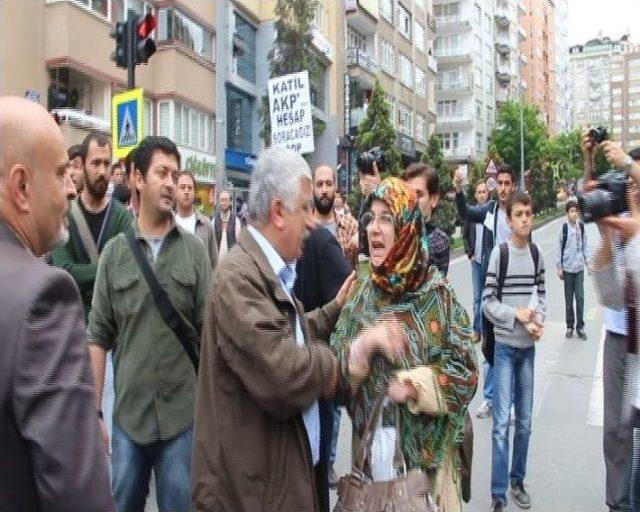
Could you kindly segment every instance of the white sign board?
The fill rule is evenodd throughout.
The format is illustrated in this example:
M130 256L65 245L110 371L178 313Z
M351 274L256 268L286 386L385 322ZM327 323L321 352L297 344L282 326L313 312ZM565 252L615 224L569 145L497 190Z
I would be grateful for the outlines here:
M288 148L300 154L312 153L315 149L314 142L308 71L303 71L270 79L268 85L272 135L271 139L272 147Z

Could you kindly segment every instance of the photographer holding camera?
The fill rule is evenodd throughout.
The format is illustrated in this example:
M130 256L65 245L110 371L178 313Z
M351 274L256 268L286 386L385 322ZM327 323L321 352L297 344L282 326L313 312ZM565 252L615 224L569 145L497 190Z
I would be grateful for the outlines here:
M605 310L606 335L603 360L604 416L603 446L606 471L606 502L610 511L616 510L629 511L634 509L631 489L633 453L633 422L629 421L629 412L634 411L638 417L638 395L630 391L638 386L637 370L632 363L638 350L638 314L636 290L640 290L640 198L638 193L640 180L640 167L635 150L628 156L617 143L606 139L606 129L592 129L583 133L582 148L585 159L585 181L583 191L577 196L585 222L596 221L602 234L602 242L593 261L596 286ZM592 179L596 148L602 147L608 161L623 172L610 171L596 181Z

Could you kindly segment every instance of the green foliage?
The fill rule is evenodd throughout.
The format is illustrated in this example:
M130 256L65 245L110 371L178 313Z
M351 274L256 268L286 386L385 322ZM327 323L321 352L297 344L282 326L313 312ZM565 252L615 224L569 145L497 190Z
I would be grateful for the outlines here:
M583 175L583 168L584 164L581 149L581 131L577 129L548 139L545 142L541 156L542 165L550 168L556 181L565 181L577 179Z
M556 190L553 170L550 166L542 167L538 166L530 170L529 192L533 202L533 209L535 214L553 207L556 205Z
M498 155L502 162L511 166L518 177L520 176L521 162L520 120L522 110L524 139L524 167L525 171L536 166L543 151L545 142L547 138L547 129L541 117L540 112L537 106L514 101L509 101L504 104L500 110L496 123L496 127L491 133L489 151Z
M426 150L422 156L422 162L426 163L435 169L438 174L439 180L440 202L432 217L432 223L444 231L451 238L455 229L457 218L457 210L453 201L448 197L448 193L453 189L453 182L452 171L446 163L442 154L440 140L435 134L432 134L428 141Z
M312 92L322 78L322 67L313 49L311 26L315 12L319 4L319 0L277 0L275 11L275 22L276 38L268 55L270 63L270 74L271 78L302 71L308 70L311 90ZM268 96L263 96L261 112L263 125L260 135L268 147L271 143L271 133L270 116ZM320 120L313 118L314 137L319 137L324 131L326 124Z
M370 102L364 118L358 128L358 134L356 138L356 147L359 152L366 151L376 146L380 146L385 153L385 157L387 165L387 174L392 175L398 175L400 171L400 154L397 148L397 136L390 118L390 108L386 98L384 89L379 80L376 80L373 89Z

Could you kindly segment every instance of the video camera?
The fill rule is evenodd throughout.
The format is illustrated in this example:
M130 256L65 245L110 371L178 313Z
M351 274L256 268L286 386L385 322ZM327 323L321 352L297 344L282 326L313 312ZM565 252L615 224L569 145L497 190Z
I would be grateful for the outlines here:
M585 223L597 221L607 216L619 214L628 210L627 195L627 179L624 173L612 170L601 176L597 183L597 187L593 191L577 193L578 205Z
M378 172L381 174L386 170L386 164L385 153L378 145L362 153L356 158L356 164L359 173L371 175L375 174L373 168L373 164L375 161Z

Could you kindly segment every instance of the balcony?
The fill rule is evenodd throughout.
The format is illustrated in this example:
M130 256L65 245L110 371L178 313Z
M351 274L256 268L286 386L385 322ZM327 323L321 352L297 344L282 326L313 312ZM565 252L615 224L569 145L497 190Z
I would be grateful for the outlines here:
M510 52L512 47L510 37L498 36L495 41L495 45L496 51L502 55L508 56Z
M427 58L427 64L429 71L430 71L435 75L437 74L438 70L438 65L437 61L432 55L428 55Z
M451 148L443 148L442 151L443 155L447 161L468 161L472 159L473 155L471 148L467 147L455 147Z
M436 92L443 93L442 96L447 96L455 94L470 94L473 90L473 80L471 75L464 75L459 80L453 81L438 81L436 84Z
M378 66L373 56L369 55L366 51L358 48L347 48L347 66L350 67L354 66L361 68L374 76L378 71Z
M378 21L366 8L362 6L360 1L350 0L345 3L347 24L362 34L367 35L372 35L376 33Z
M436 50L435 55L439 65L448 64L454 64L467 63L472 62L472 57L471 53L468 49L460 48L454 49L446 49Z
M510 65L501 63L496 66L496 75L497 79L501 82L506 83L510 82L512 77L514 74L512 69Z
M503 28L508 28L511 22L510 14L508 9L504 7L496 7L494 16L497 25Z
M110 121L108 121L100 117L85 113L84 111L68 108L57 108L50 111L57 119L62 124L68 124L74 127L87 130L98 130L104 132L109 132L111 127Z
M461 15L444 15L442 16L436 16L435 19L439 34L447 34L457 32L461 30L466 30L471 29L471 25L468 19L464 19Z
M441 113L437 114L437 124L438 128L446 129L463 128L469 128L473 126L473 118L469 113L459 112L454 113Z

